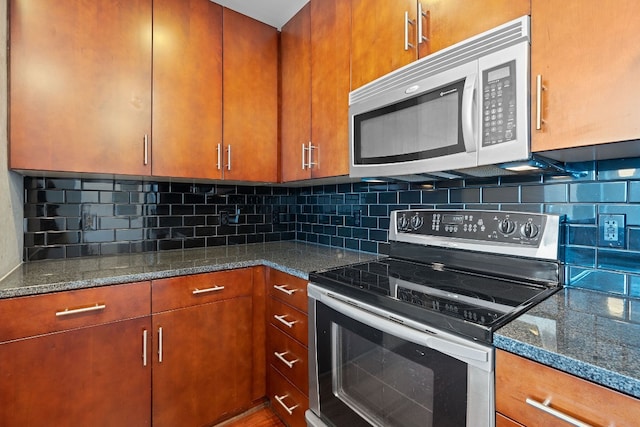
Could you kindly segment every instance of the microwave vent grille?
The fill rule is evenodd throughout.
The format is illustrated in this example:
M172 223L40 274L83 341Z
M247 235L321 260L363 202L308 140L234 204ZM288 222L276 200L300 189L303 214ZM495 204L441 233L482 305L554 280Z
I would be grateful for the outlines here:
M349 102L353 104L384 92L401 88L433 75L441 73L505 48L524 42L530 43L528 17L522 17L489 31L485 32L418 60L351 92Z

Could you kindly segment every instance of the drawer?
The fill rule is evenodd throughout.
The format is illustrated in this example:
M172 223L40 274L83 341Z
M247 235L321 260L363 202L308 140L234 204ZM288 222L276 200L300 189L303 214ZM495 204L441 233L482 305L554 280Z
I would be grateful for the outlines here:
M305 313L308 311L307 286L307 281L302 279L274 269L271 269L269 275L269 291L272 296L281 300Z
M533 406L534 402L542 403L548 400L548 407L585 423L596 426L611 426L636 425L640 415L640 400L617 392L571 375L498 349L496 353L496 410L508 417L526 426L549 425L561 424L558 418L544 410Z
M273 325L269 325L268 334L269 351L267 355L269 363L273 366L306 395L308 395L309 382L308 379L309 374L308 369L308 349L285 334Z
M269 300L269 321L279 329L292 337L301 343L306 346L308 341L308 322L306 314L272 297Z
M152 281L152 309L153 313L181 308L242 296L248 296L252 294L252 274L251 269L240 269L176 277Z
M292 384L274 368L271 366L269 369L269 382L271 393L269 396L273 410L280 416L289 427L306 427L306 423L304 414L308 407L308 398L304 395Z
M120 320L146 316L150 315L150 289L149 282L138 282L129 284L106 286L40 295L20 297L0 300L0 342L65 330L107 323Z
M502 414L496 413L496 427L525 427L521 424L516 422L507 417L503 416Z

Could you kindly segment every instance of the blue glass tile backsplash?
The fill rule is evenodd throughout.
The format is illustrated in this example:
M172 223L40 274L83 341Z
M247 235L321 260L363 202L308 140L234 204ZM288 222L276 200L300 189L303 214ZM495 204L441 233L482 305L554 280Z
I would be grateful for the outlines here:
M566 285L600 290L616 294L640 297L640 159L621 159L570 165L584 173L577 177L566 175L531 175L449 180L422 184L394 182L384 183L367 183L363 182L299 187L211 184L33 177L25 177L24 233L25 237L24 260L29 261L107 254L120 254L287 240L297 240L381 254L388 254L387 232L390 212L395 209L418 208L491 209L552 213L564 215L562 258L566 265ZM624 214L626 220L624 248L598 247L598 214Z

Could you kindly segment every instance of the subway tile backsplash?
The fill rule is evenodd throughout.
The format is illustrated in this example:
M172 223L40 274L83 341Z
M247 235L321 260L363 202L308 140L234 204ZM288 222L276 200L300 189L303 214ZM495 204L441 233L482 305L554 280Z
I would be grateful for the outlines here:
M553 213L564 215L562 256L566 266L566 285L602 290L611 293L640 297L640 158L581 163L569 166L584 172L579 175L530 175L450 180L423 184L363 182L302 187L258 186L113 180L25 177L24 231L25 235L24 261L194 248L285 240L297 240L382 254L388 253L387 231L390 210L411 208L493 209ZM625 245L622 249L598 246L598 214L624 214L626 218Z

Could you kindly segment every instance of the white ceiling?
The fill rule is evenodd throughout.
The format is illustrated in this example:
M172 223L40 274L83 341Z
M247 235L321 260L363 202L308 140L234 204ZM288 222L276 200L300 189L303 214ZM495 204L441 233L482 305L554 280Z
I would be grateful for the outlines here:
M279 29L306 4L310 0L212 0L213 2L229 8L243 14L270 25Z

